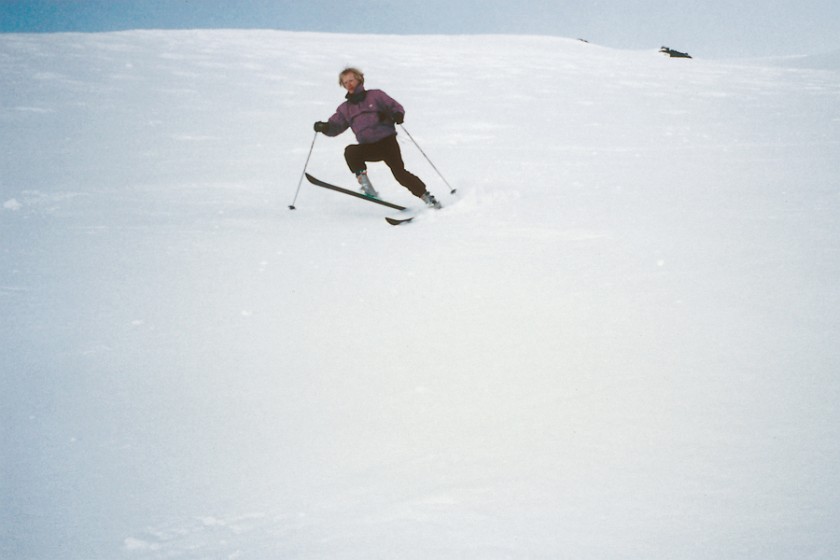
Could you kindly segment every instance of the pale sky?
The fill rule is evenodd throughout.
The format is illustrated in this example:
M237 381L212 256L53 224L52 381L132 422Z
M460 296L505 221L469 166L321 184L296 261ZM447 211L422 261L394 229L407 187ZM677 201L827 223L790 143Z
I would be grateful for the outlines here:
M391 34L468 34L489 33L543 35L585 39L608 47L637 50L658 49L663 44L699 57L715 58L811 54L840 50L840 0L679 0L263 0L0 0L0 32L49 32L76 31L91 32L135 29L256 28L302 31Z

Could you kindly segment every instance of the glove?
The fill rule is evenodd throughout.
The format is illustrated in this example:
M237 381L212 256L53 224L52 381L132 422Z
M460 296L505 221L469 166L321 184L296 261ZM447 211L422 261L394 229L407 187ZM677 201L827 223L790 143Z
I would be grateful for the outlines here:
M396 113L392 114L388 112L384 111L378 112L379 121L385 123L389 123L402 124L404 121L404 115L401 113Z
M313 128L315 132L319 132L324 133L328 132L329 128L329 123L321 121L317 121L316 123L315 121Z

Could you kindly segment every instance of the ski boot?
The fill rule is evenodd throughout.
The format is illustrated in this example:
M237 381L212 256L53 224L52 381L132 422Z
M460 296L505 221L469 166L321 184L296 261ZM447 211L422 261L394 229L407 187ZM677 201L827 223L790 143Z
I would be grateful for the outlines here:
M361 192L367 196L375 198L378 198L378 194L372 185L367 175L366 170L362 170L356 174L357 179L361 187Z
M424 202L429 207L435 209L441 209L442 206L436 199L432 194L427 191L421 197Z

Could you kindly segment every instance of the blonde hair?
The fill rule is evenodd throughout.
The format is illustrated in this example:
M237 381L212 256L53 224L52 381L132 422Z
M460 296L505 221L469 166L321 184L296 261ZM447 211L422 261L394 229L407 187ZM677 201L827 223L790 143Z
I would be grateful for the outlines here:
M346 75L353 74L362 86L364 83L364 74L358 69L354 67L346 67L339 75L338 80L339 85L343 88L342 78Z

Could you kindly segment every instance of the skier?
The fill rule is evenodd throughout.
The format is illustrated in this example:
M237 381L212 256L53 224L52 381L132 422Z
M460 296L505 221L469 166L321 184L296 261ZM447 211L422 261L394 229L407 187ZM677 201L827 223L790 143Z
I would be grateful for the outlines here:
M372 197L378 196L367 175L367 162L385 162L391 170L396 180L432 208L440 209L441 205L427 189L422 180L406 170L396 136L395 124L404 123L404 108L382 90L364 88L364 74L356 68L348 67L339 74L339 85L347 90L346 100L326 122L320 120L314 124L314 130L331 137L337 136L351 127L359 144L348 145L345 150L345 159L350 169L355 175L363 193Z

